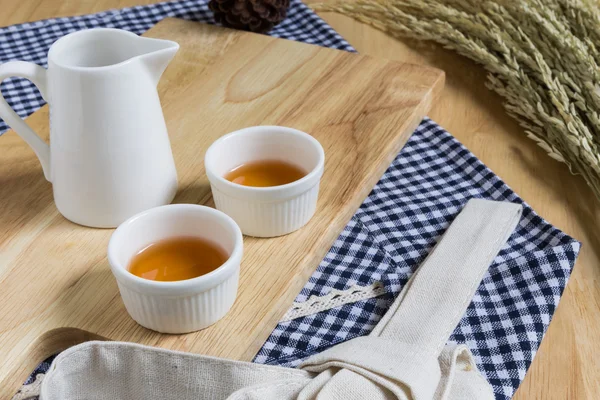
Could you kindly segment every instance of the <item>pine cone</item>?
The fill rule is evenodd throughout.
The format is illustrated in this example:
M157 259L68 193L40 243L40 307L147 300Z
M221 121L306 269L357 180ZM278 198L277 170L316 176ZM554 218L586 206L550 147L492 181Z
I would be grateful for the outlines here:
M271 29L285 18L290 2L289 0L209 0L209 8L213 11L215 20L224 26L237 29L263 33Z

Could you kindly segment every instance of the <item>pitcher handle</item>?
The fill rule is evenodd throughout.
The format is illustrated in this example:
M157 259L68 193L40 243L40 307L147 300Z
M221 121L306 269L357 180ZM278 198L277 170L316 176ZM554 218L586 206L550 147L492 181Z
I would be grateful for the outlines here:
M0 116L33 150L41 163L45 178L49 181L51 180L50 169L50 152L49 145L36 134L27 123L24 122L9 105L0 92ZM0 83L5 79L16 76L28 79L36 85L40 92L43 98L47 101L47 70L37 64L19 61L5 63L0 65Z

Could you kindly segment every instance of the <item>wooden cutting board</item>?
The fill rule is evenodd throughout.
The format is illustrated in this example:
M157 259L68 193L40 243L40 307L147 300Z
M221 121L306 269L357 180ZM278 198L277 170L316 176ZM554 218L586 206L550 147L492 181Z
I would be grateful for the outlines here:
M106 249L112 230L85 228L63 219L54 206L50 182L46 182L34 153L11 131L0 137L0 399L9 398L37 364L46 357L82 341L100 338L126 341L241 360L251 360L331 246L334 240L397 154L444 85L444 73L440 70L368 57L280 39L168 18L151 29L146 36L176 40L182 47L160 81L159 90L181 184L175 202L213 205L203 166L203 156L210 143L225 133L252 125L287 125L310 133L321 142L327 155L317 213L306 227L287 236L271 239L246 238L237 303L224 319L206 330L184 335L163 335L138 326L127 314L106 259ZM48 106L29 117L27 122L44 137L48 137Z

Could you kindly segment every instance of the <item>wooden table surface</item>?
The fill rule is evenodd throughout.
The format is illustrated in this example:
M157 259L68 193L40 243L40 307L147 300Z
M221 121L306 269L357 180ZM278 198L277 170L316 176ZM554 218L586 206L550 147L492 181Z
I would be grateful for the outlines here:
M446 71L446 87L429 116L455 136L509 185L545 219L582 242L583 247L568 285L547 334L523 383L514 399L565 399L590 400L600 398L600 274L600 235L596 233L600 224L600 204L581 178L571 175L565 165L552 160L530 140L526 139L522 129L504 113L500 98L484 88L485 74L481 68L465 59L431 44L397 40L365 25L336 14L325 13L321 16L360 52L369 55L434 66ZM151 0L0 0L0 26L54 17L85 14L110 9L158 2Z

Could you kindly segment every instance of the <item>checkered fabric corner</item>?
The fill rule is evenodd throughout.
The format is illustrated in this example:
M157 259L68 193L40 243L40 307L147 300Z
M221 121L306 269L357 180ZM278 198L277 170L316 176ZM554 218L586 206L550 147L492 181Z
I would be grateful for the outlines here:
M213 20L212 12L208 8L208 0L181 0L108 11L84 16L52 19L0 28L0 63L15 60L29 61L47 67L47 55L49 47L59 38L74 31L97 27L106 27L122 29L141 34L164 18L172 17L212 24ZM271 36L349 51L355 51L350 45L320 18L299 0L292 0L287 18L270 32ZM30 81L20 78L11 78L4 81L0 86L3 95L19 116L26 117L45 104L39 92ZM9 128L0 118L0 134Z
M381 280L386 290L386 295L279 324L256 357L255 362L294 366L307 357L340 342L369 333L414 271L469 198L477 197L523 203L505 184L450 135L430 120L425 119L340 236L295 301L303 301L312 295L324 295L333 288L344 290L356 283L367 284ZM525 205L523 217L518 229L495 260L461 322L453 334L451 341L467 344L473 352L480 368L494 387L497 399L509 399L525 375L562 294L579 249L579 243L552 227ZM23 60L46 66L48 49L55 40L70 32L93 27L115 27L141 34L165 17L175 17L207 23L213 22L206 0L181 0L69 18L60 18L0 28L0 62ZM273 36L350 51L352 47L299 0L292 0L288 18L271 32ZM5 80L0 87L5 98L23 118L45 104L31 82L18 78ZM36 369L36 374L45 372L49 366L47 362ZM8 128L0 119L0 134Z
M516 230L495 259L461 321L450 338L451 343L465 343L472 351L479 368L492 385L498 400L509 400L522 380L538 348L565 287L581 245L543 220L505 184L460 143L431 120L425 119L418 128L339 237L297 298L297 302L306 301L311 295L322 296L333 289L344 290L359 282L361 286L381 281L386 289L385 295L278 324L256 357L255 362L288 366L295 366L308 357L338 343L369 333L385 313L401 289L469 199L475 197L524 204L523 216Z

